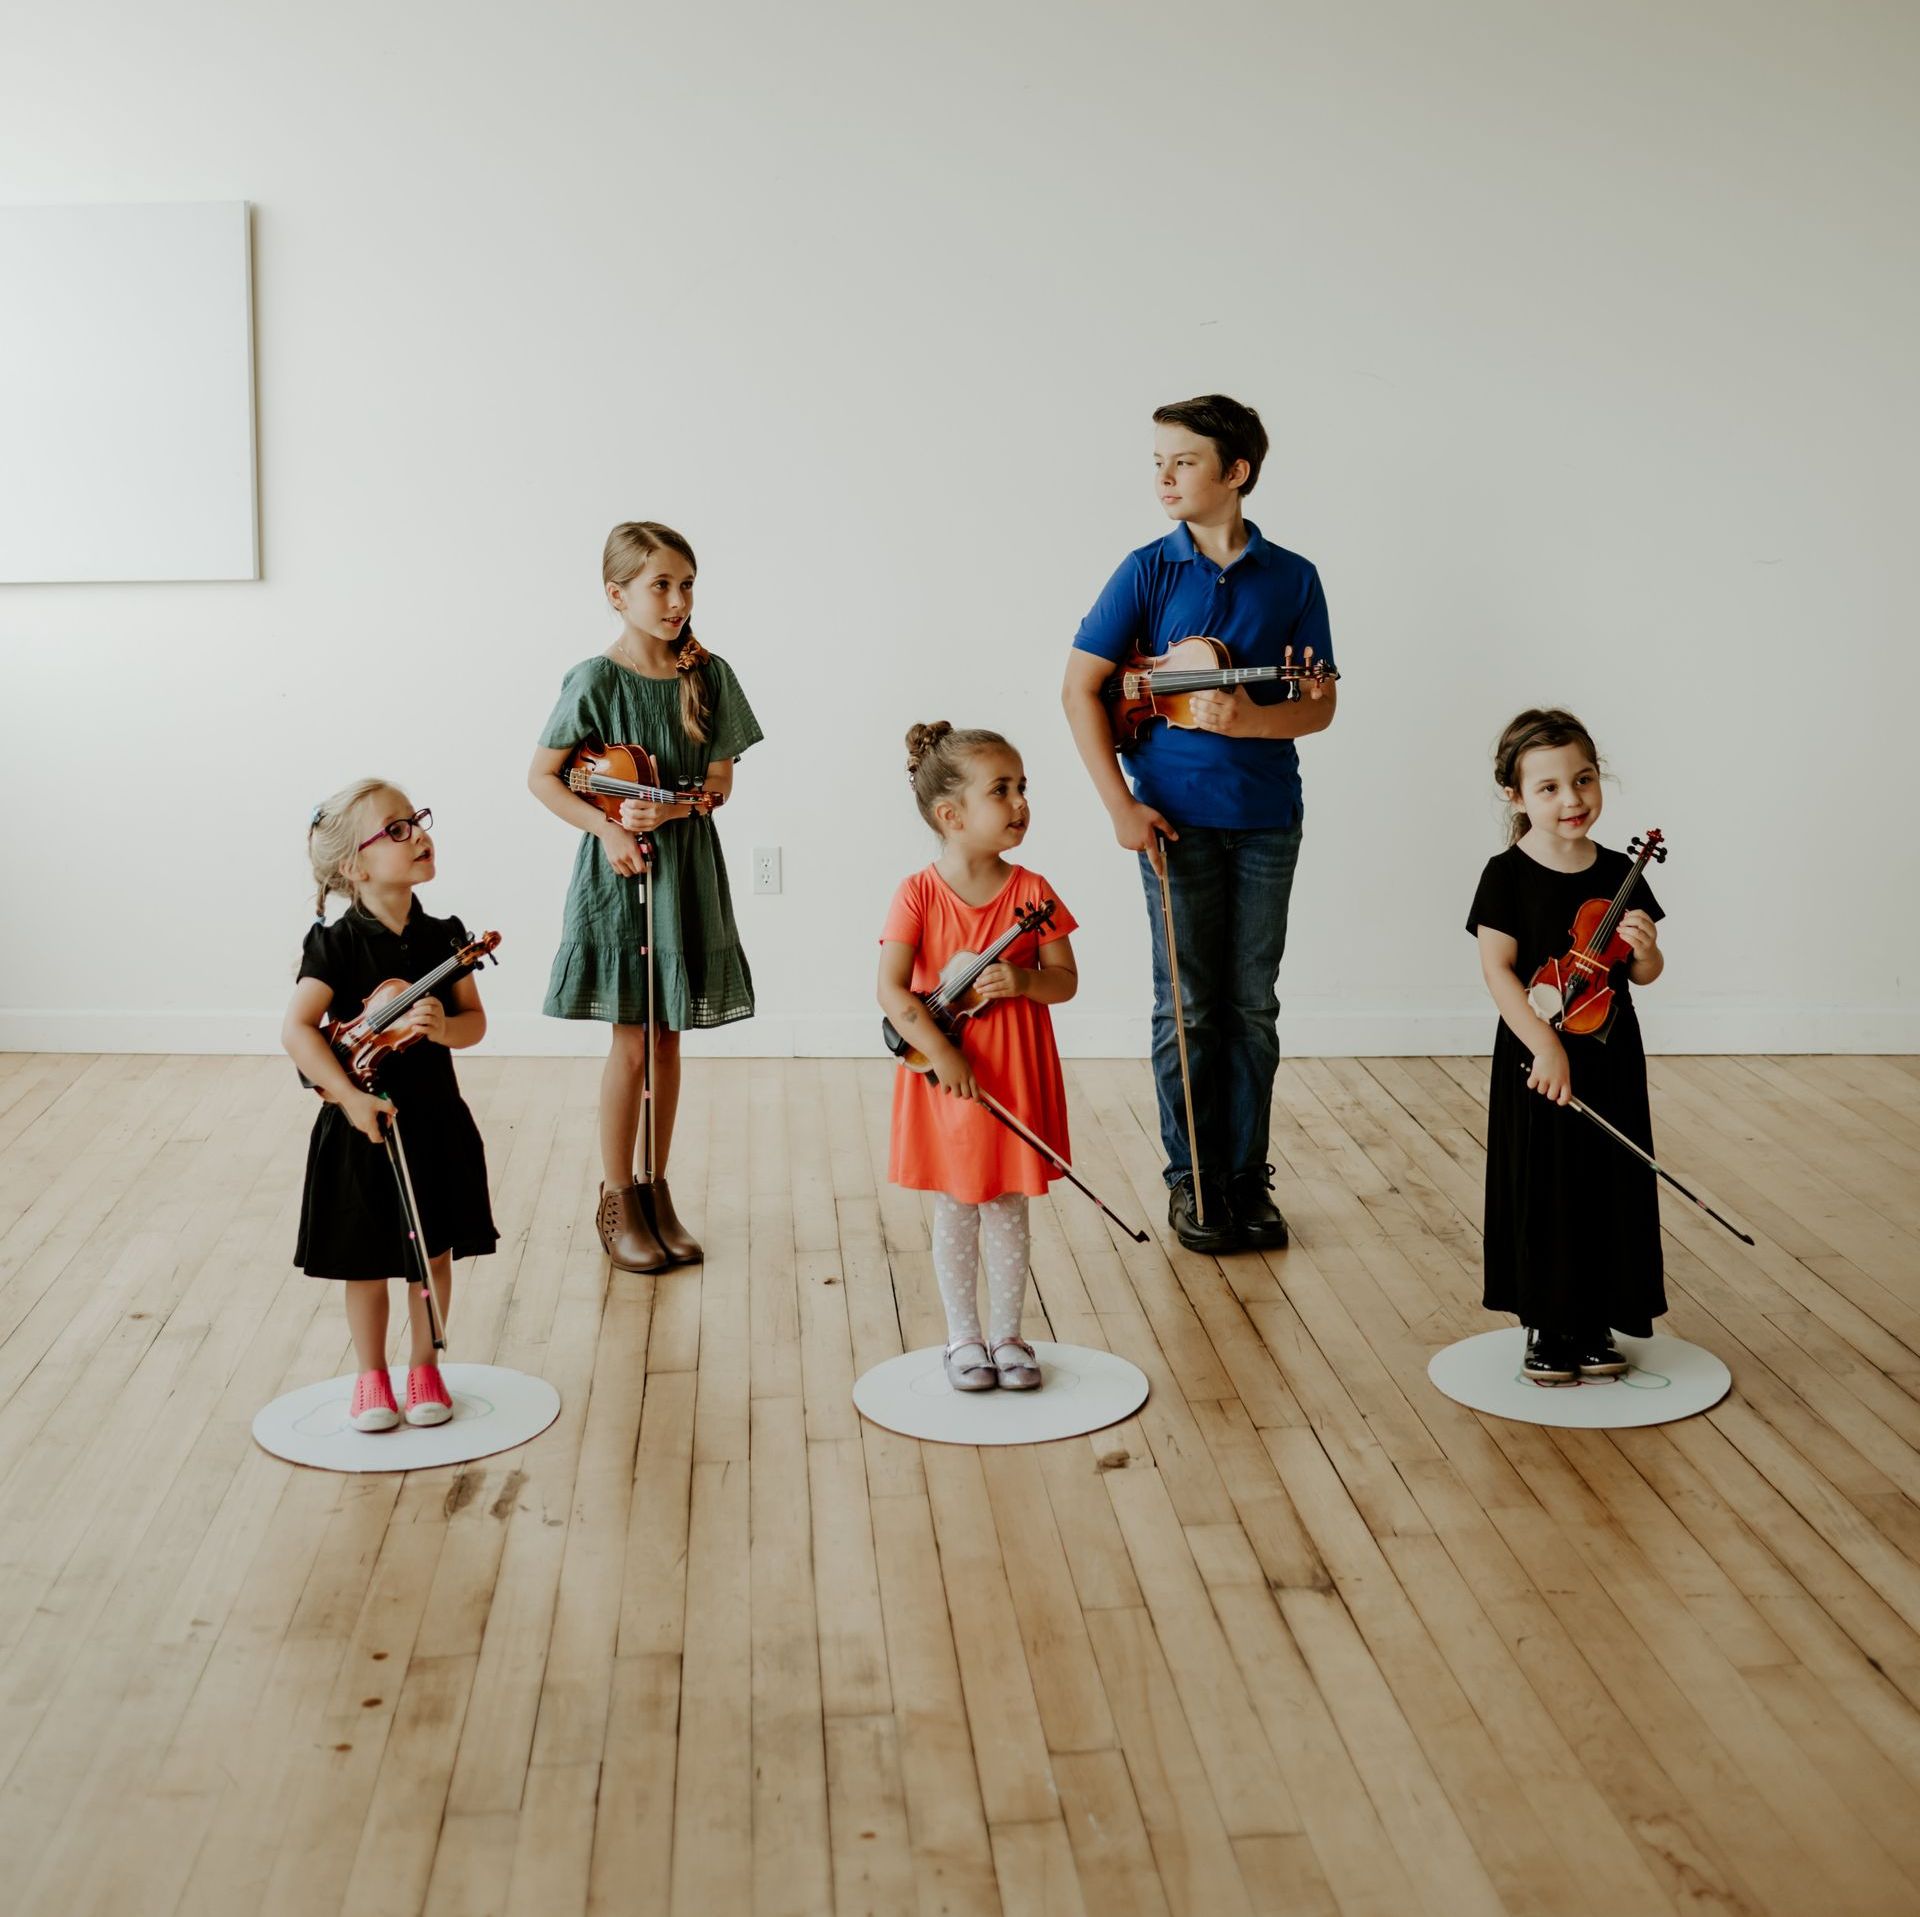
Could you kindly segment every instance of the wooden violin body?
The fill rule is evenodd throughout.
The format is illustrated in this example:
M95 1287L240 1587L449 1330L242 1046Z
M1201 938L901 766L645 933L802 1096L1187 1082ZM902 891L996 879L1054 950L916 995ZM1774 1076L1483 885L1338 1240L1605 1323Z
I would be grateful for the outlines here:
M1235 667L1225 643L1208 636L1181 638L1162 653L1129 655L1103 687L1102 696L1116 748L1125 751L1139 746L1149 724L1156 719L1187 729L1199 729L1191 707L1195 694L1249 684L1279 682L1284 688L1286 701L1302 697L1304 683L1332 683L1340 677L1334 667L1309 659L1296 667L1290 646L1281 666Z
M1573 923L1569 951L1540 965L1528 987L1528 999L1534 1010L1560 1031L1581 1035L1603 1034L1613 1017L1615 995L1610 982L1614 968L1633 959L1633 949L1616 929L1648 861L1663 861L1667 855L1663 834L1656 829L1630 843L1634 864L1613 899L1594 898L1580 904Z
M570 789L587 799L618 824L622 806L628 800L659 805L690 805L697 813L708 814L722 801L722 795L709 791L701 781L685 778L664 784L653 755L643 747L587 741L577 746L563 766L561 776Z
M922 999L926 1009L945 1036L955 1039L965 1021L989 1009L993 1001L980 999L977 988L979 977L1022 937L1043 932L1058 909L1056 901L1049 898L1043 904L1020 909L1012 926L996 938L985 953L957 952L943 966L939 985ZM909 1044L888 1019L883 1019L883 1039L890 1051L911 1069L924 1074L934 1069L924 1054Z
M371 1091L384 1061L418 1042L422 1035L414 1029L394 1029L404 1012L441 983L473 971L491 955L501 941L500 933L489 931L476 938L419 981L392 978L381 982L368 994L359 1013L350 1019L330 1021L321 1032L352 1078L364 1090ZM302 1083L319 1090L302 1074Z

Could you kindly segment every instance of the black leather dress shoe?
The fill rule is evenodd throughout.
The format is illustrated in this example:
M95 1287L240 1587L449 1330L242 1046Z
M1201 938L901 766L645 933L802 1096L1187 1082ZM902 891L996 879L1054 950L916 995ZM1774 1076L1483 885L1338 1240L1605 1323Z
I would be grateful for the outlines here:
M1198 1220L1193 1177L1189 1175L1181 1178L1170 1190L1168 1221L1181 1245L1191 1251L1209 1253L1233 1249L1241 1242L1229 1207L1219 1186L1209 1179L1202 1179L1202 1195L1206 1215L1204 1225Z
M1575 1357L1579 1374L1584 1377L1612 1377L1622 1375L1632 1368L1630 1363L1612 1343L1608 1334L1586 1335L1575 1340Z
M1283 1249L1289 1244L1289 1229L1286 1220L1272 1200L1270 1186L1272 1166L1239 1173L1228 1182L1227 1197L1231 1217L1245 1245L1257 1249Z
M1539 1385L1564 1385L1574 1383L1579 1375L1577 1342L1566 1335L1529 1328L1523 1368L1525 1377Z

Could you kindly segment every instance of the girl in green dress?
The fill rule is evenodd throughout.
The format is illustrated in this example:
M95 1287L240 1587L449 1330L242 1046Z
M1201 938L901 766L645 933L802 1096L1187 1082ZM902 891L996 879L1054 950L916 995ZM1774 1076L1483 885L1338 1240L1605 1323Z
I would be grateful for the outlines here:
M551 1017L604 1020L614 1027L599 1100L603 1176L597 1228L614 1265L646 1272L701 1257L701 1248L678 1219L664 1175L680 1086L680 1031L748 1018L754 1011L752 980L732 913L725 863L713 819L686 806L625 802L618 824L565 784L561 771L572 750L585 741L645 747L658 761L663 786L693 777L723 800L732 790L735 759L764 735L729 665L700 646L689 628L697 562L685 538L656 522L627 522L613 528L603 553L604 590L622 625L612 646L569 670L530 767L529 786L542 803L581 833L544 1010ZM651 839L654 898L654 1174L650 1186L636 1172L647 1012L644 903L636 880L644 868L637 833Z

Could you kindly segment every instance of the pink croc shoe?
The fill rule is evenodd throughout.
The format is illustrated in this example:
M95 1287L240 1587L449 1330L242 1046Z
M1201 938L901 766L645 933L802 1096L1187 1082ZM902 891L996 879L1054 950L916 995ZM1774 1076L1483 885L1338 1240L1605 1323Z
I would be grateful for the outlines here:
M365 1432L376 1432L394 1428L401 1422L401 1416L394 1397L388 1372L383 1368L363 1371L357 1379L350 1420L355 1429Z
M449 1421L453 1415L451 1399L437 1364L412 1366L408 1375L406 1422L415 1426L431 1426Z

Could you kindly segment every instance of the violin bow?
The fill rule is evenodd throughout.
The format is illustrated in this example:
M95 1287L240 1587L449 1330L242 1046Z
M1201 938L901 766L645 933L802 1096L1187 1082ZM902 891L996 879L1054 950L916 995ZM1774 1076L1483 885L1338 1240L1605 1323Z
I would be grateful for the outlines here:
M644 947L646 982L646 1021L642 1065L643 1180L651 1189L656 1169L656 1107L654 1075L656 969L653 860L654 848L651 838L642 834L643 869L640 877L644 914Z
M1193 1181L1196 1224L1205 1225L1204 1201L1185 1028L1184 1005L1179 979L1177 947L1167 864L1168 844L1155 830L1155 853L1150 860L1158 877L1181 1080L1184 1098L1187 1140Z
M1583 1115L1637 1158L1665 1182L1744 1244L1754 1246L1755 1240L1724 1217L1658 1162L1656 1158L1608 1120L1571 1093L1567 1102L1569 1107ZM1522 1069L1531 1074L1531 1062L1522 1060Z
M1077 1175L1068 1161L1045 1142L1003 1105L982 1089L976 1089L977 1099L991 1115L1049 1161L1065 1177L1136 1243L1149 1243L1149 1234L1126 1223Z
M445 1351L444 1323L434 1290L417 1200L396 1114L390 1106L381 1130L398 1190L408 1243L416 1278L422 1290L432 1346L437 1351Z

